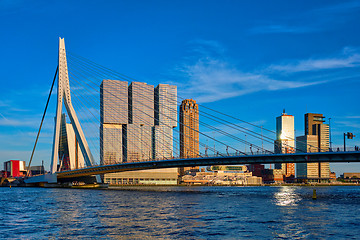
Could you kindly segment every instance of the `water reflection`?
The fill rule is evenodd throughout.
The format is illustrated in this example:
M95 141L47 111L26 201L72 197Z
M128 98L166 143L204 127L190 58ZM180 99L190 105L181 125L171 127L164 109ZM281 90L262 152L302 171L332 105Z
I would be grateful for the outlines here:
M201 187L180 188L150 187L146 188L110 191L105 190L43 189L0 188L0 220L0 231L3 239L185 239L272 239L276 238L295 239L322 239L357 238L360 234L360 188L340 188L335 187L318 189L318 201L311 200L312 188L292 187Z
M274 195L275 200L275 204L279 206L296 206L297 204L301 199L301 198L296 192L296 187L284 186L279 188L279 192L276 192Z

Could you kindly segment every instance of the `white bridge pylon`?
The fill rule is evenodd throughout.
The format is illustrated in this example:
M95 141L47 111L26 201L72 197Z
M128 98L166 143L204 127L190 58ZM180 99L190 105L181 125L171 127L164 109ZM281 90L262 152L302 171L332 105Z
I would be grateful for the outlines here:
M64 38L59 38L58 70L58 78L57 99L57 103L56 118L54 134L52 154L51 169L52 174L57 171L57 165L59 157L58 150L59 150L60 132L63 101L69 117L77 139L86 164L89 167L93 165L95 161L92 155L85 137L74 109L72 105L67 63Z

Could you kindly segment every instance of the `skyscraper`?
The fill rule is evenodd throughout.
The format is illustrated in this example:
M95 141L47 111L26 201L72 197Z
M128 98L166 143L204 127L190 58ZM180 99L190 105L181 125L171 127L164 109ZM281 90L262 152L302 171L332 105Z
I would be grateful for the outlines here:
M199 156L199 112L198 105L195 100L191 99L186 99L181 102L180 108L180 158L195 158ZM199 169L198 167L194 168L184 168L184 171L190 170L194 170ZM182 168L180 171L181 175L183 173Z
M128 83L124 81L112 80L103 80L100 87L100 120L101 124L100 127L100 161L102 165L106 165L120 163L124 161L123 156L123 125L128 124Z
M325 118L322 114L310 113L305 113L305 136L297 137L297 150L304 152L324 152L329 150L329 125L323 123L325 122L324 118ZM297 177L300 179L307 179L308 181L312 181L319 182L328 180L330 176L330 167L328 162L323 162L321 163L303 163L297 164Z
M296 164L297 174L297 178L300 179L318 179L319 177L318 163L298 163ZM318 152L318 148L317 147L318 143L318 139L316 135L303 135L305 136L300 136L296 138L297 146L297 151L300 152Z
M295 153L295 145L294 122L294 116L286 114L284 110L281 116L276 118L276 132L275 149L275 153ZM291 177L295 177L295 163L283 163L281 164L275 164L274 175L275 180L281 181L282 175L287 178ZM281 177L275 177L275 175L279 175Z
M161 84L154 90L154 86L139 82L132 82L129 87L127 82L108 80L104 80L101 86L101 148L102 164L112 164L120 162L127 162L146 161L155 158L158 160L171 158L173 155L173 129L177 124L177 97L176 86ZM112 173L104 175L105 182L116 184L177 184L178 176L178 172L177 168L160 169L136 171L122 173ZM113 158L117 161L113 163Z
M124 157L126 162L141 161L152 159L152 128L154 125L154 87L145 83L139 82L132 82L128 88L128 96L129 109L128 113L129 119L129 123L124 128L124 133L123 137L124 145Z
M159 84L155 89L154 94L155 106L154 104L155 118L155 125L153 128L153 159L167 159L172 158L173 154L173 130L177 125L177 90L176 86L167 84Z
M153 126L154 124L154 86L141 82L132 82L128 88L129 109L128 113L129 119L129 124L133 124Z

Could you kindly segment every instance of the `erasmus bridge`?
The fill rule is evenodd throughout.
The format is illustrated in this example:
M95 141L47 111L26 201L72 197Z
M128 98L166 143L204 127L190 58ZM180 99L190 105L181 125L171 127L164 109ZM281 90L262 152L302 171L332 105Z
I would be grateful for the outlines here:
M169 119L181 127L186 128L196 133L199 137L193 140L197 142L200 147L191 147L186 150L192 154L182 155L180 147L182 138L192 138L192 136L182 136L183 133L176 128L172 129L178 134L161 133L163 138L171 139L171 145L166 141L159 141L157 148L163 150L155 155L149 154L141 154L136 158L129 158L123 161L100 162L101 150L99 151L100 142L104 140L99 132L101 122L99 114L100 81L107 79L118 79L128 81L136 80L65 50L65 39L59 38L59 45L58 62L54 78L29 164L29 171L54 85L57 79L57 98L55 122L50 169L50 173L26 178L25 183L54 183L74 180L89 176L95 176L98 183L102 182L100 175L109 173L164 168L174 168L216 165L257 164L292 163L337 162L360 162L360 151L331 151L320 149L316 146L310 146L311 152L293 147L287 147L287 142L298 142L290 137L282 144L282 148L291 149L290 153L278 154L264 147L264 143L269 148L274 148L275 132L205 106L199 105L199 127L195 128L187 125L178 120L176 108L171 108L148 115L150 107L153 111L154 107L147 104L132 106L132 110L140 112L139 116L131 115L132 118L150 117L154 121L163 122L166 127ZM63 168L64 156L59 155L59 147L61 143L61 129L63 108L64 106L75 136L75 141L79 148L77 154L82 156L84 164ZM128 150L124 143L128 140L122 136L113 136L114 141L107 144L121 145L122 149ZM142 146L148 144L139 135L134 134L133 138ZM180 104L181 97L176 95L164 100L171 101L175 99L176 104ZM70 156L69 162L79 162L79 157ZM123 100L114 95L110 98L119 103ZM115 114L125 114L114 108L110 110ZM138 94L137 98L146 98L145 94ZM112 95L112 91L107 93ZM100 108L105 107L100 104Z

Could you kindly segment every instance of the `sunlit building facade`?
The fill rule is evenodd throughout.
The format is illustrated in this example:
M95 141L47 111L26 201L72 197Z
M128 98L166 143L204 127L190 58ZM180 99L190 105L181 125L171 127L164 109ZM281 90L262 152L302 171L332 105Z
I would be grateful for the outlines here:
M274 147L275 153L280 153L284 154L289 153L295 153L295 141L294 120L294 116L286 114L284 111L282 115L276 118L276 138ZM295 163L282 163L280 164L275 164L274 175L274 181L283 181L289 178L295 178Z
M308 113L305 116L305 135L303 136L297 137L297 151L302 152L325 152L329 150L329 125L323 123L325 122L324 118L325 118L322 114ZM320 182L325 182L329 181L330 175L330 166L328 162L322 162L320 163L301 163L297 164L297 177L299 181Z
M100 87L100 122L101 120L100 129L100 161L102 165L107 165L121 163L124 161L123 156L123 126L128 123L128 84L126 81L110 80L103 80L103 81Z
M195 100L191 99L186 99L181 102L180 108L180 158L195 158L199 156L199 110L198 105ZM200 167L192 168L188 168L180 169L180 174L184 174L184 172L198 170Z
M154 104L155 120L155 125L153 128L153 158L158 160L165 159L169 159L173 157L173 128L177 127L177 87L173 85L165 84L159 84L155 89L154 94L155 106Z
M103 164L112 164L120 162L133 162L167 159L173 157L173 128L177 126L177 93L176 86L161 84L155 88L151 85L140 82L132 82L128 87L127 82L108 80L104 80L101 86L102 123L101 130L101 144ZM104 176L104 181L111 184L177 184L178 180L178 172L177 168L170 168L166 169L158 169L106 174ZM111 117L105 114L113 114ZM105 91L105 87L110 88ZM114 159L119 162L113 162Z

